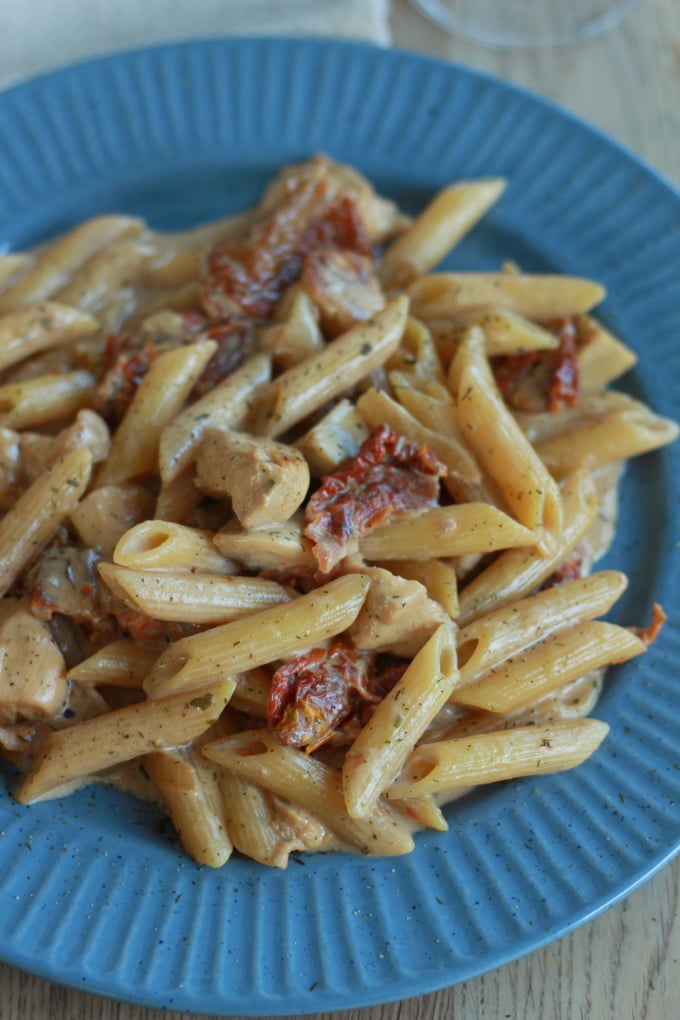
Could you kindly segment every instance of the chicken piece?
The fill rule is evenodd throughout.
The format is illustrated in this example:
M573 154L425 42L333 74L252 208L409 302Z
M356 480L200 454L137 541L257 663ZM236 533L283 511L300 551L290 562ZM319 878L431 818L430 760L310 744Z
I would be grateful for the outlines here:
M303 502L309 486L310 478L308 466L302 454L293 448L268 439L259 438L233 431L209 430L205 435L198 454L196 484L201 490L214 497L230 496L233 510L239 521L245 528L256 528L286 521L293 515Z
M112 556L117 543L124 533L135 525L152 517L154 509L154 500L152 494L141 485L126 484L124 485L104 486L89 493L73 508L70 514L70 521L84 545L106 557Z
M331 411L322 418L295 442L295 446L303 453L314 478L334 473L344 461L358 454L361 444L369 436L369 429L362 417L350 401L344 398L334 406Z
M429 596L426 587L420 582L399 577L381 567L367 566L360 557L349 557L343 565L343 572L354 572L363 574L371 579L371 586L363 606L348 632L356 648L363 650L383 651L407 658L413 657L441 624L450 620L441 606Z
M312 578L318 567L311 550L311 543L302 534L302 521L298 516L281 524L250 530L243 530L236 520L231 521L214 536L214 544L223 556L235 559L247 570L267 572L276 578L301 572Z
M320 310L322 327L328 336L335 337L348 330L358 322L365 321L385 306L385 298L372 266L372 259L352 251L342 251L324 248L309 253L304 260L301 282Z
M372 243L381 244L403 230L409 224L409 220L394 203L378 195L367 179L353 168L336 162L321 153L306 162L286 166L265 192L260 207L260 212L267 212L276 207L287 193L299 186L301 182L323 175L328 183L329 196L349 192L355 196L360 215Z
M0 725L9 725L19 720L34 720L59 714L66 702L67 694L66 666L62 655L47 626L33 616L28 599L13 600L9 598L4 600L0 624Z
M27 586L30 592L31 610L34 616L46 622L51 621L55 614L67 618L83 628L90 640L97 642L111 640L116 634L115 622L110 615L110 607L102 596L96 570L98 556L92 549L80 550L73 546L55 546L45 551L28 576Z
M90 450L93 463L99 463L107 458L110 448L110 435L108 427L102 418L91 410L83 409L78 412L75 422L55 436L51 436L30 432L23 432L19 438L21 478L24 487L33 482L64 455L75 450L86 448Z

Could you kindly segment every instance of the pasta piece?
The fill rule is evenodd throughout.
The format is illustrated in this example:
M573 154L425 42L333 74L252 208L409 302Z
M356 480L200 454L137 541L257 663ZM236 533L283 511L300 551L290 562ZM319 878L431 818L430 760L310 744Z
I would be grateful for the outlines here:
M390 568L391 572L405 578L418 581L425 586L431 598L439 603L451 619L456 619L458 612L458 586L455 568L439 559L420 560L410 559L390 561Z
M57 300L77 307L93 315L99 315L108 305L119 300L126 288L129 292L132 284L139 280L146 265L153 255L153 248L147 243L136 241L123 241L96 253L82 265L66 284L55 293Z
M201 494L194 483L194 469L190 467L181 474L168 481L162 482L157 496L155 508L152 515L155 519L182 524L186 524L201 499Z
M448 700L458 680L454 627L450 622L441 625L414 658L394 688L377 704L374 712L349 749L343 765L343 790L348 813L352 818L367 818L375 809L380 795L392 782L431 721Z
M458 633L457 648L461 676L459 688L479 676L492 671L517 654L550 634L558 633L578 623L605 615L625 590L628 582L625 575L617 571L604 571L549 588L480 617L463 627Z
M261 354L252 357L205 396L194 403L164 427L161 437L159 451L159 468L162 480L167 483L177 478L193 463L198 446L205 432L211 427L223 429L243 427L250 412L252 396L257 387L268 381L271 373L271 362L268 356Z
M154 264L148 266L145 276L145 282L149 288L174 290L195 282L199 275L201 266L201 252L196 248L181 248L174 250L170 247L163 251L162 255L154 260ZM160 236L161 245L165 239Z
M16 429L34 428L68 420L93 401L95 391L94 378L90 372L82 370L42 375L29 379L0 385L0 425Z
M213 542L211 533L172 522L157 520L147 520L127 530L118 541L113 554L114 563L121 566L144 570L160 570L167 569L218 574L230 574L234 572L233 565L218 551Z
M604 287L591 281L574 277L512 273L444 273L428 275L412 283L406 290L412 302L412 314L426 322L460 314L465 311L490 307L514 313L528 319L543 322L586 312L602 301L605 295Z
M637 355L589 315L577 315L574 320L578 340L577 357L579 376L579 388L582 393L596 391L629 371L637 363Z
M398 345L404 332L408 311L408 300L402 296L393 300L381 311L365 322L360 323L328 344L322 352L304 360L274 380L267 399L270 408L261 431L272 438L282 435L328 401L344 392L373 371L381 366Z
M134 570L113 564L100 562L97 571L110 590L127 604L149 617L158 620L205 624L223 623L251 615L263 609L290 601L290 596L280 584L260 578L222 576L166 570L160 571Z
M95 331L98 325L91 316L76 308L54 302L45 302L31 307L0 315L0 370L4 370L25 359L50 348L66 345Z
M102 685L137 689L141 688L143 680L158 656L158 649L148 643L137 644L127 637L106 645L69 670L68 679L79 684Z
M61 794L69 784L116 765L153 751L186 743L199 736L216 721L231 697L235 684L231 679L203 687L197 692L180 692L159 700L138 702L50 734L44 751L34 769L23 778L15 795L21 804Z
M236 849L250 858L268 866L286 868L291 849L300 848L299 841L292 841L288 835L281 832L281 827L276 824L276 816L270 796L258 785L224 767L219 766L218 781L228 833Z
M83 449L68 453L26 490L0 522L0 597L6 594L23 569L30 564L53 537L62 521L67 517L87 487L91 472L92 458L89 450Z
M556 335L526 318L509 311L493 308L469 311L449 318L428 322L440 359L448 366L471 327L476 326L482 329L484 336L484 346L487 357L518 355L536 351L557 349L559 342Z
M398 433L411 441L429 447L447 468L447 474L441 481L455 498L467 501L483 498L480 471L472 456L457 439L434 432L423 425L386 393L370 388L356 401L356 409L369 426L376 428L385 423L389 425Z
M126 485L106 486L91 491L70 511L69 518L84 546L97 550L102 556L111 557L118 542L134 525L147 519L153 510L153 499L148 490L139 485L127 484Z
M592 719L580 719L546 726L531 726L422 745L413 751L402 773L385 793L389 799L420 796L429 794L444 795L451 791L499 781L562 771L577 766L595 752L609 731L608 724Z
M293 284L286 292L276 308L271 325L261 330L259 339L261 347L270 353L275 364L282 369L288 369L322 350L325 345L324 338L319 325L319 313L313 301L300 284Z
M585 674L606 665L623 662L646 651L646 645L629 630L607 623L585 621L544 639L537 644L498 665L455 691L451 698L456 702L492 712L507 713L516 711Z
M146 692L153 697L174 690L195 688L218 675L233 675L293 655L343 631L354 621L366 596L369 584L368 579L359 575L349 575L330 582L284 605L264 610L253 616L219 626L176 642L168 647L157 661L145 682Z
M390 373L396 371L408 372L424 381L434 381L445 382L445 376L439 355L430 330L425 324L409 316L400 345L392 356L387 361L386 368Z
M197 459L196 484L200 490L214 497L230 497L233 511L244 528L269 526L286 521L298 510L306 496L310 480L309 468L302 454L291 446L237 432L211 429L203 437Z
M213 341L199 341L193 344L163 352L154 359L136 391L131 403L114 436L109 458L97 475L97 485L117 484L149 473L156 468L161 435L166 425L176 416L207 363L217 348Z
M27 305L48 298L65 285L68 279L96 252L121 239L137 236L144 230L145 225L142 220L127 216L117 215L97 217L82 223L69 233L49 245L40 255L33 266L0 294L0 312Z
M546 553L555 542L555 533L560 531L562 522L562 508L559 490L505 405L496 386L483 350L483 338L479 330L473 329L462 344L451 366L449 377L452 391L455 396L460 428L480 464L499 489L510 512L522 525L536 532L539 548Z
M549 439L538 442L535 447L536 452L550 472L557 478L572 473L580 467L595 470L613 462L626 460L672 443L680 433L679 427L673 421L656 415L643 405L611 412L598 420L585 421L581 426Z
M399 822L397 815L378 805L370 818L354 819L346 811L341 786L341 777L333 768L303 752L281 745L274 735L262 730L242 732L204 745L203 752L211 761L215 761L241 776L288 800L313 814L345 844L371 855L393 855L407 853L413 848L413 841L406 825Z
M359 540L360 553L369 561L382 561L407 559L426 560L436 557L455 557L475 553L485 553L521 546L533 546L536 540L535 534L517 523L501 511L485 503L467 503L459 505L439 507L418 512L405 512L394 516L385 524L375 528Z
M461 626L474 619L520 598L537 588L566 560L587 532L598 514L599 502L591 476L582 470L567 479L562 490L563 516L563 527L556 539L554 552L544 556L538 549L515 549L504 552L463 588L459 595L459 622Z
M233 847L228 835L227 822L223 810L217 771L201 754L197 747L152 752L144 757L144 767L159 791L184 848L190 857L200 864L215 868L223 866L231 855Z
M233 709L255 716L266 717L271 683L271 677L267 669L261 667L236 675L236 687L231 703Z
M31 256L25 253L5 253L0 255L0 291L6 289L19 275L27 270L32 262Z
M441 190L409 227L387 248L379 267L380 277L385 287L405 286L415 278L429 272L438 265L449 252L482 217L501 195L505 187L505 181L498 179L458 182Z

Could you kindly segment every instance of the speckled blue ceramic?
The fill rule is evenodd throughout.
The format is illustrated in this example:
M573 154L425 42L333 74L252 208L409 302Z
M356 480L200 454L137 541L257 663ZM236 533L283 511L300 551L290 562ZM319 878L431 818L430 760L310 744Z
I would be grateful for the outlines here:
M627 570L632 582L614 617L624 623L647 623L654 597L665 604L671 618L662 638L644 658L612 671L597 714L611 724L611 735L593 759L573 773L488 788L450 807L448 834L423 834L407 858L377 860L332 854L296 860L282 873L236 859L218 873L190 863L155 809L99 787L30 808L19 808L7 793L0 798L0 957L53 980L134 1002L196 1012L272 1015L366 1005L430 991L486 971L562 935L625 895L671 857L680 839L678 552L679 455L676 448L634 462L623 485L620 533L606 563ZM456 178L504 174L510 183L504 198L449 262L461 268L495 267L509 257L528 270L566 271L594 277L608 287L604 321L642 356L624 385L666 414L677 413L680 382L680 202L677 194L647 168L592 130L530 95L456 66L367 46L317 41L231 40L163 47L89 63L26 84L0 97L0 245L28 246L94 213L118 210L145 215L157 227L182 228L250 205L281 164L323 150L358 167L410 211L417 211L438 187Z

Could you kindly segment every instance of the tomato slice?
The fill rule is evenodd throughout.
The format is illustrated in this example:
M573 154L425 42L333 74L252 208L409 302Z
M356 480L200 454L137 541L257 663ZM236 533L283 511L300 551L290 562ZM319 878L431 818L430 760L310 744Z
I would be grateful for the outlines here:
M348 554L355 551L360 537L384 522L393 514L437 505L439 494L439 478L446 474L446 468L427 446L418 446L399 435L388 425L382 424L364 441L357 456L347 461L334 473L323 478L322 484L309 500L305 512L304 534L314 542L313 552L322 573L327 573Z
M286 662L273 675L267 711L267 724L283 744L311 752L330 742L337 745L351 740L370 713L371 706L381 700L400 678L407 664L358 650L346 639L337 636L325 646L317 647Z

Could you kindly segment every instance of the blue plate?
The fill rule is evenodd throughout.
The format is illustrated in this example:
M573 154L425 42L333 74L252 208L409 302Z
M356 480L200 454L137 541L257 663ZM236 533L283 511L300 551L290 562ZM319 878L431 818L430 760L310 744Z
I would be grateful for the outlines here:
M450 807L448 834L422 834L408 858L378 860L334 854L296 860L282 873L236 859L218 873L188 862L156 810L99 787L25 810L4 794L0 800L0 955L6 961L59 982L141 1004L195 1012L278 1015L367 1005L423 993L472 977L557 938L611 905L668 861L680 843L678 557L679 455L678 448L648 456L630 466L623 492L621 528L607 563L627 570L632 582L615 618L626 623L647 622L654 597L672 614L662 638L643 659L613 671L597 713L611 725L611 735L593 759L573 773L489 788ZM510 257L529 270L554 270L588 275L608 286L604 320L642 355L626 385L664 414L678 413L680 197L646 167L583 124L530 95L461 68L399 52L321 41L230 40L172 46L117 56L59 72L12 90L0 98L0 240L7 248L28 246L97 212L120 210L146 215L157 228L181 228L250 205L280 165L321 150L356 165L409 210L417 211L438 187L455 178L504 174L510 185L501 203L450 260L453 267L496 267Z

